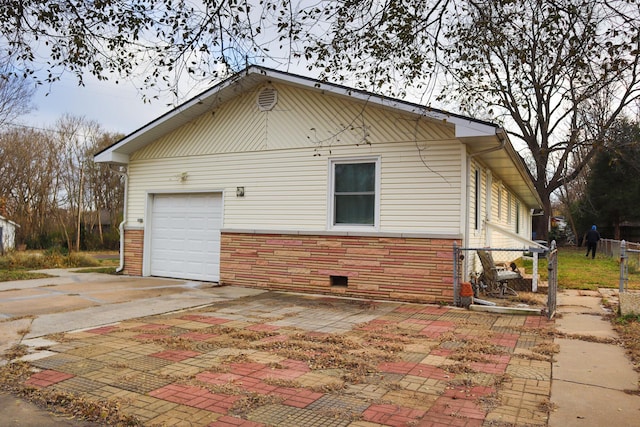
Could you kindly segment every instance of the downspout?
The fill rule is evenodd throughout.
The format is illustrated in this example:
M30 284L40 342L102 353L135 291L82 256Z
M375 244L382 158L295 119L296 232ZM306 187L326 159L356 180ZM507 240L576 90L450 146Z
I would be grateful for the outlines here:
M465 241L461 242L463 247L470 247L471 240L470 235L470 179L471 157L467 155L465 148L466 165L465 172L466 177L465 180L465 204L464 233ZM462 272L462 277L466 281L469 267L469 260L465 260L463 263ZM475 263L475 259L473 262Z
M124 227L127 217L127 205L128 177L126 165L123 172L120 168L116 169L113 169L110 163L109 168L124 178L124 189L123 212L123 219L119 225L120 241L120 251L119 249L120 261L119 266L116 270L116 274L122 272L124 268Z

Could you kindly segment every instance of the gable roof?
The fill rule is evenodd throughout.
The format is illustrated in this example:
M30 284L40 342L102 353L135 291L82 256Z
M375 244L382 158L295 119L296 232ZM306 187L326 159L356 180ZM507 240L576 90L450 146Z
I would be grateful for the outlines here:
M500 172L500 177L529 207L540 207L541 203L533 185L530 174L519 155L515 151L502 128L492 123L455 114L413 103L335 84L323 82L307 77L258 66L251 66L194 97L138 129L95 155L95 161L122 165L128 164L130 155L140 149L239 95L262 85L274 82L325 93L359 102L423 117L436 123L454 128L456 138L466 144L472 156L477 156L492 169Z

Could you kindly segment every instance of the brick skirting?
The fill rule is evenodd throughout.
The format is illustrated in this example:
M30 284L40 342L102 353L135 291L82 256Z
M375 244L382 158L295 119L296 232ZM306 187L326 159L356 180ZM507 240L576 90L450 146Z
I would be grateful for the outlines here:
M221 238L220 283L278 290L334 294L357 297L406 301L431 302L453 302L453 244L456 240L444 239L389 237L265 234L223 232Z
M124 268L123 273L127 275L138 276L142 275L144 236L144 230L125 230L124 247Z

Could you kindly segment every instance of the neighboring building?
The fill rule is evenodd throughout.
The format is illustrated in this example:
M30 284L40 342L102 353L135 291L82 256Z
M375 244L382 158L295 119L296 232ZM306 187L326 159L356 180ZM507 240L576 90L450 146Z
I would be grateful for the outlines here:
M133 275L173 277L283 290L341 294L350 296L432 302L453 300L453 244L486 246L495 244L523 246L531 234L531 209L541 206L528 172L501 128L490 123L283 72L252 66L151 122L96 155L94 160L127 167L124 233L124 272Z
M9 220L1 215L0 217L0 254L4 254L6 251L10 250L15 249L15 244L16 228L20 226L14 222Z

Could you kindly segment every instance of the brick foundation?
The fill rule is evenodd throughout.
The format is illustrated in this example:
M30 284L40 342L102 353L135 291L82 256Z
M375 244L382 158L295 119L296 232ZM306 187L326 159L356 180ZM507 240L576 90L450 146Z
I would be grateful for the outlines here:
M138 276L142 276L143 255L144 237L144 230L125 230L124 247L124 268L123 273L127 275Z
M455 240L447 239L338 236L325 236L223 232L221 238L220 283L225 284L265 288L273 290L335 294L357 297L422 302L453 302L453 244Z

